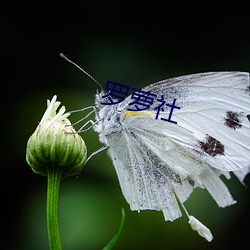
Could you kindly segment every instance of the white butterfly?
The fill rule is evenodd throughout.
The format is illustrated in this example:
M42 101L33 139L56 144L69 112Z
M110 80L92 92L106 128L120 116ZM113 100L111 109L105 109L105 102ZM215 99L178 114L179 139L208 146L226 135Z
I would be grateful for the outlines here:
M250 95L249 74L240 72L212 72L189 75L165 80L149 85L141 90L148 91L159 96L163 95L167 103L172 103L176 98L176 104L181 109L174 109L171 119L177 122L177 124L155 119L156 113L155 106L151 106L147 111L128 111L131 100L131 95L122 102L115 105L102 105L104 92L96 94L96 122L93 127L98 134L101 142L107 147L117 173L122 192L132 210L161 210L166 220L173 221L182 215L177 200L181 203L188 216L191 227L208 240L212 240L212 235L209 229L188 213L183 205L195 187L206 188L220 207L224 207L236 203L228 189L219 176L224 174L228 179L232 171L241 182L249 171L250 173L250 123L247 117L250 112ZM161 117L165 118L169 117L169 110L161 112Z
M90 129L83 129L90 122L104 146L90 155L86 162L95 154L107 148L115 168L123 194L130 206L131 210L161 210L166 220L173 221L182 215L178 203L182 206L189 219L189 223L192 229L210 242L213 238L209 229L193 216L189 214L183 204L196 187L206 188L220 208L236 203L220 176L224 174L229 179L232 172L241 182L250 171L250 110L250 89L249 74L242 72L210 72L188 75L165 80L149 85L141 90L152 93L169 103L176 99L176 104L180 109L175 108L171 119L178 124L160 120L169 118L169 110L161 112L160 118L156 119L156 106L152 105L147 111L128 111L132 102L130 96L120 103L113 105L102 105L105 91L96 94L95 107L88 107L81 110L94 109L80 121L89 117L94 111L96 115L96 122L90 120L81 127L80 132ZM95 79L61 53L61 57L73 64L100 85Z

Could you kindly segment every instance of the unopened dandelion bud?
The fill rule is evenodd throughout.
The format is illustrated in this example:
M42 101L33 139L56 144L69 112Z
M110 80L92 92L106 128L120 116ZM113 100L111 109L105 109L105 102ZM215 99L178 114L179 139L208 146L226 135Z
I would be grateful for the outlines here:
M54 96L52 100L47 102L48 106L43 116L41 121L34 132L29 139L27 145L26 160L34 172L46 176L48 172L49 168L58 168L62 173L62 177L66 177L78 173L87 158L87 151L85 143L79 134L77 134L70 122L67 118L71 113L65 113L66 110L64 106L56 113L56 112L61 102L56 101L56 96Z

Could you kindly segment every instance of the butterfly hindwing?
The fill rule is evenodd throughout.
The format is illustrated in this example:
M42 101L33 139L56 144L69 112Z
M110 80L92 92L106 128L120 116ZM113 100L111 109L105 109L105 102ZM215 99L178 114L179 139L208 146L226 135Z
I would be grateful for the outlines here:
M146 149L146 144L135 134L133 130L128 129L117 135L113 135L111 140L109 141L110 145L109 152L117 173L122 191L132 210L136 210L138 211L147 209L156 210L162 210L166 219L172 221L181 216L181 213L173 190L170 183L170 178L178 178L177 176L173 177L174 173L173 171L167 175L163 175L160 171L160 165L159 158L156 157L153 151ZM164 172L171 171L164 167Z
M132 116L128 115L122 118L121 122L125 122L126 118L127 129L118 135L113 135L110 144L109 152L114 164L124 196L130 205L132 210L139 210L150 209L163 211L166 220L173 220L177 218L181 215L175 196L175 193L181 202L184 202L192 192L194 187L206 188L216 201L218 205L223 207L235 203L225 184L220 180L218 170L211 169L209 165L193 155L182 144L185 140L189 142L188 148L192 148L193 134L189 132L177 127L176 131L172 131L172 135L167 131L172 125L157 121L151 116L145 115ZM181 133L178 129L183 130L181 137L184 141L178 140L173 136L175 132ZM151 130L147 126L148 122L152 123ZM221 191L218 195L218 187Z

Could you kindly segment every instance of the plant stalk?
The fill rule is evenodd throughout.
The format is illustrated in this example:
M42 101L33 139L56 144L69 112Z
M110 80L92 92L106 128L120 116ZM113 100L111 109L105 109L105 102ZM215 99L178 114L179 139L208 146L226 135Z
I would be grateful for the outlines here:
M61 250L60 232L59 229L59 194L60 182L62 174L63 171L58 166L50 167L48 168L47 197L47 222L48 238L49 242L50 250Z

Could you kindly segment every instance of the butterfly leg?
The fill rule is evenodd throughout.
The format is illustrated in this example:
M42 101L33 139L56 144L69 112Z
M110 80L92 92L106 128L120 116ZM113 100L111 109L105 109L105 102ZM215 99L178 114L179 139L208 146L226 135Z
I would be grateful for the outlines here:
M86 107L78 110L70 111L70 114L78 112L82 112L89 109L92 109L89 113L79 120L73 124L72 125L74 126L80 123L85 120L89 117L94 113L96 116L97 114L97 112L95 106L88 106L90 107ZM79 133L87 131L93 127L97 122L98 122L100 121L94 122L91 120L89 120L81 126L78 130L77 133ZM92 125L85 129L84 129L90 122Z
M96 115L96 108L93 106L88 106L90 107L86 107L78 110L70 111L70 114L78 112L82 112L89 109L92 109L88 114L72 125L75 125L79 123L88 118L91 114L95 113Z
M77 174L77 176L79 176L81 171L82 171L83 168L90 159L95 155L108 148L108 146L102 146L102 147L90 154L90 155L86 160L84 163L84 164Z
M108 148L108 146L102 146L102 147L90 154L90 155L85 162L84 164L85 166L87 162L95 155Z

